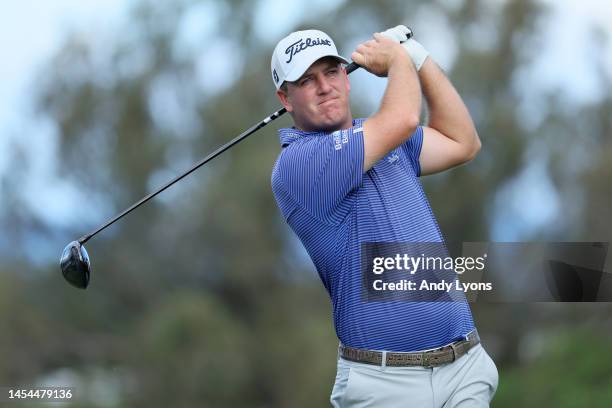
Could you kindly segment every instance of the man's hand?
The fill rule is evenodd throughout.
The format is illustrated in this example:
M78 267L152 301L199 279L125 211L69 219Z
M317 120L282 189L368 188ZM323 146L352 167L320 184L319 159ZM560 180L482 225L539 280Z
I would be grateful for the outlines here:
M418 72L429 55L429 52L418 42L409 36L412 32L410 28L399 24L398 26L388 29L381 34L397 42L403 42L402 46L404 47L410 56Z
M402 57L405 52L403 48L395 41L379 33L374 33L374 39L361 44L357 47L355 52L351 55L352 60L370 72L380 77L386 77L395 60Z
M388 37L397 42L405 42L409 37L412 33L411 29L403 25L398 25L398 26L388 29L381 33L383 35Z

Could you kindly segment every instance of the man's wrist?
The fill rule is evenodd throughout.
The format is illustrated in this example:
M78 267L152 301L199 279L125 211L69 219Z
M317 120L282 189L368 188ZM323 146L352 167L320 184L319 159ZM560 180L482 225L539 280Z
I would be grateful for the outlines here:
M407 54L406 50L399 46L397 51L390 61L389 68L389 72L394 67L400 67L401 71L403 71L410 68L411 64L414 70L414 64L411 60L410 56Z
M408 53L417 71L419 71L428 57L429 53L421 44L414 39L410 38L402 44L402 45Z

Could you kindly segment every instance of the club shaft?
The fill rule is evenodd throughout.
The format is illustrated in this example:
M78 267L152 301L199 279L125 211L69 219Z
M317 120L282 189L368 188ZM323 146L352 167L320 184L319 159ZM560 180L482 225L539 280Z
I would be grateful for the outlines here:
M221 146L197 163L188 170L175 178L157 190L148 195L99 227L95 230L77 240L80 244L84 244L91 238L117 221L159 194L171 186L196 170L228 149L237 144L255 132L286 113L286 108L281 108L257 124L248 129L227 143ZM347 75L361 67L352 61L346 68Z
M160 188L145 197L99 227L90 233L79 238L78 242L83 244L98 233L111 225L137 208L196 170L228 149L240 142L266 125L286 113L286 108L281 108L257 124L253 126L227 143L221 146L201 160L184 173L176 177Z

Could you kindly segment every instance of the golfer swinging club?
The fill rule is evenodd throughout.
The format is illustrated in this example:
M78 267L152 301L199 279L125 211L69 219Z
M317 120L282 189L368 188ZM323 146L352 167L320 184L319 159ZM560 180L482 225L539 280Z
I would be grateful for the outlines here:
M378 112L365 119L353 119L349 104L350 84L344 66L348 61L339 55L332 39L325 33L315 30L293 32L277 44L271 60L272 76L280 101L293 118L294 127L279 130L282 149L272 172L272 187L278 205L285 219L307 250L332 301L335 330L340 341L336 380L331 395L332 407L488 407L497 387L498 373L494 363L482 346L467 302L368 302L361 299L360 244L364 242L444 242L418 177L443 171L472 160L480 149L480 141L469 113L458 93L421 44L408 38L409 28L397 26L358 46L350 58L371 73L389 79ZM420 125L421 91L430 113L428 126Z

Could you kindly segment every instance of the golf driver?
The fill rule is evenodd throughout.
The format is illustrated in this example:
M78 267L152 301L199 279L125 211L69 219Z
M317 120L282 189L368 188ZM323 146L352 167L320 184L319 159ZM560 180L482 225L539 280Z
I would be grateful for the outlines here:
M219 155L276 119L286 113L286 108L281 108L227 143L221 146L193 166L188 170L175 178L157 190L143 198L139 201L102 225L92 232L83 236L77 240L70 242L63 250L60 260L60 266L64 277L69 283L78 288L85 289L89 283L92 269L90 260L84 245L88 240L120 219L202 166ZM346 68L347 75L361 67L352 61ZM412 37L413 33L410 30L406 35L406 40Z

